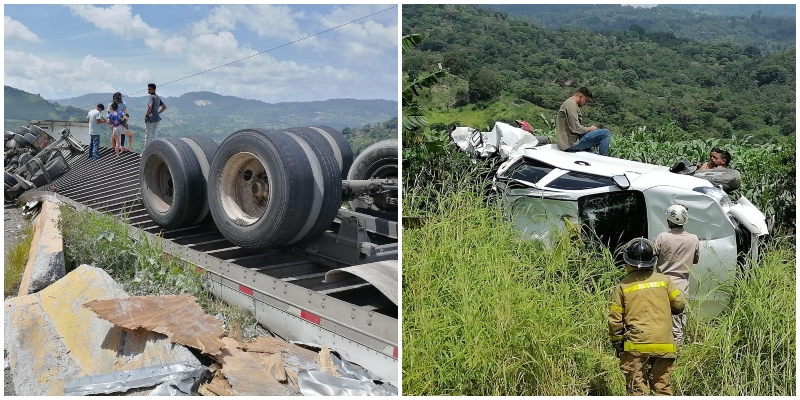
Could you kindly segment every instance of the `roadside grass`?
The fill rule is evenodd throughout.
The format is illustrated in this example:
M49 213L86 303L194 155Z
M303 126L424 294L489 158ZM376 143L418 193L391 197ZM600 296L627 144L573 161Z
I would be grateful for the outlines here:
M18 291L20 282L25 269L29 254L34 232L33 226L28 221L28 225L21 230L20 234L21 236L19 240L8 252L4 269L4 296L16 295Z
M676 394L691 395L731 395L766 396L777 395L796 396L796 252L792 244L777 243L765 253L761 265L747 269L734 284L731 302L723 313L710 321L690 316L688 329L689 341L683 350L673 376Z
M197 266L163 252L160 242L149 242L145 236L136 241L128 237L127 227L124 222L111 216L87 211L77 211L64 204L61 208L62 215L61 224L64 241L65 255L68 261L67 269L68 273L79 265L88 264L105 270L132 296L154 296L190 293L197 298L199 304L208 315L222 315L225 322L226 331L231 332L234 324L241 328L244 339L249 339L265 333L252 315L241 308L229 305L211 294L203 285L206 279L204 275L197 272Z
M404 215L426 215L422 227L403 231L403 392L407 395L625 395L624 379L607 338L606 316L612 289L625 273L614 265L608 250L587 247L563 234L551 250L535 242L520 240L517 232L503 219L500 206L487 204L483 192L452 181L448 189L431 196L424 187L408 189ZM686 339L673 376L675 394L698 395L795 395L795 258L793 245L779 241L766 251L760 266L749 269L731 288L732 300L727 310L713 318L690 314Z

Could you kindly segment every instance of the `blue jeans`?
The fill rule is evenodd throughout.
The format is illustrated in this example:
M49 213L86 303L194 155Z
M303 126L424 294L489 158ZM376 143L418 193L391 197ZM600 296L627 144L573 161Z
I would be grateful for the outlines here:
M599 155L607 156L610 143L611 133L608 129L597 129L587 133L582 137L580 139L578 143L564 150L564 151L571 152L583 151L588 150L594 147L598 147Z
M99 159L99 135L90 135L90 142L88 152L88 156L89 158L93 158L95 160Z

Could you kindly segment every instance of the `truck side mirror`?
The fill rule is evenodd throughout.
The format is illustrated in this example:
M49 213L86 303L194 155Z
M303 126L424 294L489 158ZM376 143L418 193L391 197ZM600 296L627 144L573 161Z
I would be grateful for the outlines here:
M626 176L624 175L616 175L611 177L615 185L621 189L624 190L628 189L630 187L630 183Z

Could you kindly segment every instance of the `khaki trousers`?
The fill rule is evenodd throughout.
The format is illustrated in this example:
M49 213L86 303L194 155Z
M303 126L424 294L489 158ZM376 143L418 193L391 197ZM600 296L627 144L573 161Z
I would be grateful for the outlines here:
M651 392L655 395L672 395L670 376L675 360L671 358L647 357L634 356L627 352L622 352L620 358L620 368L626 378L626 389L628 395L645 395Z

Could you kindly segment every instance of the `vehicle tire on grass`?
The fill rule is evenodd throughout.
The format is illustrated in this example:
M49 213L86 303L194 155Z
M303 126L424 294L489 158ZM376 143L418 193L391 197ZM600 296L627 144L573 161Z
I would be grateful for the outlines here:
M310 129L318 133L327 140L331 147L341 170L341 180L345 179L353 161L353 153L350 144L341 132L333 128L326 126L310 126L312 127L290 128L285 131L294 132L300 130Z
M388 179L398 179L399 165L398 144L396 139L387 139L373 144L364 149L354 161L347 176L351 180ZM372 210L369 205L361 200L357 199L349 202L353 211L363 212L371 215L389 219L397 218L398 212L396 208L390 209Z
M237 246L255 248L290 244L305 225L314 200L314 175L305 150L298 142L284 132L258 129L244 129L233 133L221 143L212 163L208 188L209 206L214 221L221 234Z
M313 152L308 154L315 180L315 203L320 200L319 206L314 205L311 210L317 210L315 219L312 214L306 222L306 227L291 241L295 244L301 244L318 236L328 229L335 218L338 210L341 206L342 200L342 183L340 167L329 142L316 131L309 128L299 128L285 132L296 139L305 142Z
M712 183L712 184L721 186L726 193L738 189L741 185L741 176L738 170L726 168L727 169L721 169L699 170L694 173L693 176L706 180Z
M142 200L148 213L155 222L164 229L175 229L192 225L197 219L206 201L205 185L199 162L189 145L180 139L170 138L158 138L149 143L142 153L139 177L140 181Z
M190 147L198 161L203 178L203 192L207 194L207 190L208 178L211 164L218 148L218 144L213 139L203 136L192 135L181 139ZM206 195L203 200L203 206L199 213L197 219L191 224L198 224L204 221L210 214Z

